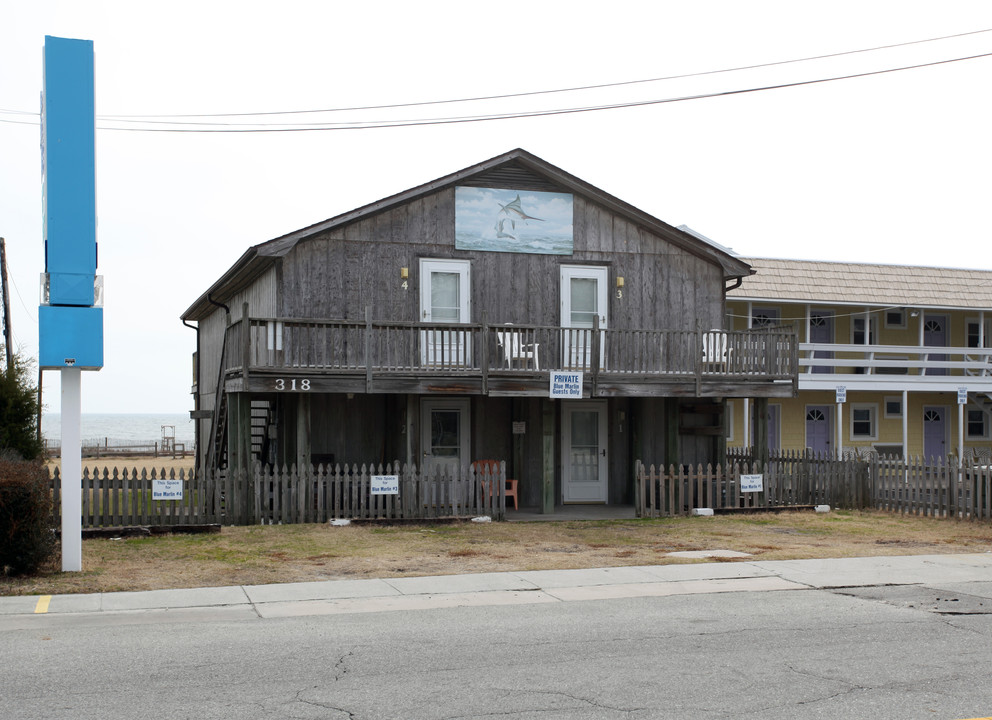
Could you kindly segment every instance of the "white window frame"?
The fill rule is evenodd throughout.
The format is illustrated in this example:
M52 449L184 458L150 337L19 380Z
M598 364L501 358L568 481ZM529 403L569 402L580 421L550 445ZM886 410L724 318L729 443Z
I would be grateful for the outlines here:
M849 415L849 436L852 440L859 440L878 441L878 405L874 403L851 403ZM869 422L871 427L869 434L855 434L854 430L855 424L855 413L860 410L867 410L870 414Z
M967 347L972 348L967 343L970 335L972 326L976 326L976 330L982 323L978 317L973 316L965 318L965 342ZM985 328L984 329L983 339L985 344L985 348L992 348L992 318L986 317L984 321ZM979 349L976 345L974 349Z
M906 329L907 325L906 320L907 315L906 308L889 308L883 311L884 323L884 328L889 329ZM897 313L900 319L898 322L889 322L890 313L896 314Z
M965 407L965 440L990 440L990 417L989 412L981 408L971 407ZM969 416L970 412L981 412L983 419L983 433L980 435L972 435L969 431L971 423Z
M869 316L868 331L868 345L874 345L878 344L878 320L874 313ZM864 314L856 314L851 318L850 329L850 340L851 344L865 345L865 342L859 342L855 340L856 326L858 322L864 323Z
M903 403L903 398L900 396L885 396L883 399L883 417L887 419L897 419L902 417L904 412ZM899 412L894 414L889 412L888 408L889 402L898 402L899 406Z
M726 433L726 442L734 442L734 406L733 401L726 401L725 405L726 419L725 429Z

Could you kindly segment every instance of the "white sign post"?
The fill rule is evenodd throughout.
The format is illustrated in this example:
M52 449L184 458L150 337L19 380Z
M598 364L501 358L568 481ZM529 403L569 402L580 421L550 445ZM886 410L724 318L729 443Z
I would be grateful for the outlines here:
M67 572L77 572L82 570L81 556L82 538L81 465L81 370L76 368L61 369L61 481L62 515L61 519L62 541L62 571Z
M959 464L964 461L964 439L965 417L965 407L968 401L968 387L959 387L957 391L958 413L958 452Z
M843 405L846 401L846 386L836 386L836 405L837 409L836 416L836 459L840 460L843 456Z
M582 395L583 381L583 373L580 371L552 371L550 374L550 381L549 394L551 399L580 399L584 396Z

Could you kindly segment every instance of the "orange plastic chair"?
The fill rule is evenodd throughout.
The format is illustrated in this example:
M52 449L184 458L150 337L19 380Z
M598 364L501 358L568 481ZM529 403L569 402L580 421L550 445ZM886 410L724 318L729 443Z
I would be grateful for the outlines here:
M473 462L472 465L477 477L481 479L484 490L488 489L490 496L492 495L492 488L488 486L486 475L496 475L499 471L499 461L495 460L479 460ZM512 497L514 510L518 510L518 480L507 478L506 481L505 496L508 500Z

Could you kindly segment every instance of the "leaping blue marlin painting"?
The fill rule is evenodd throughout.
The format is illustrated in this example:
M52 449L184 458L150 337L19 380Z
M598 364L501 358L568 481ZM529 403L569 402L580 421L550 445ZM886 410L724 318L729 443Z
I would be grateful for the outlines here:
M535 220L543 222L545 221L542 219L527 215L522 208L519 192L516 196L515 200L504 205L500 205L502 214L524 220Z
M455 249L478 251L568 255L573 253L572 220L573 199L571 194L496 188L457 186L455 192Z
M501 204L497 201L501 208L495 226L497 238L502 238L517 239L517 236L506 230L506 223L509 219L510 229L515 231L517 220L521 220L525 223L529 220L544 222L543 219L528 215L523 209L519 192L513 201L505 204Z

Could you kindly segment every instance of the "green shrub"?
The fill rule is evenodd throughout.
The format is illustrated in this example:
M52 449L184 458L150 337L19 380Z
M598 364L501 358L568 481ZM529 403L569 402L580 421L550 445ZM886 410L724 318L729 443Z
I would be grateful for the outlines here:
M18 354L13 356L11 364L0 372L0 448L8 458L11 453L16 453L20 458L31 460L41 458L44 447L38 432L38 395L37 388L31 381L31 362Z
M0 460L0 574L9 575L29 574L37 571L43 563L53 555L56 549L56 539L53 530L52 502L49 490L48 472L40 462Z

